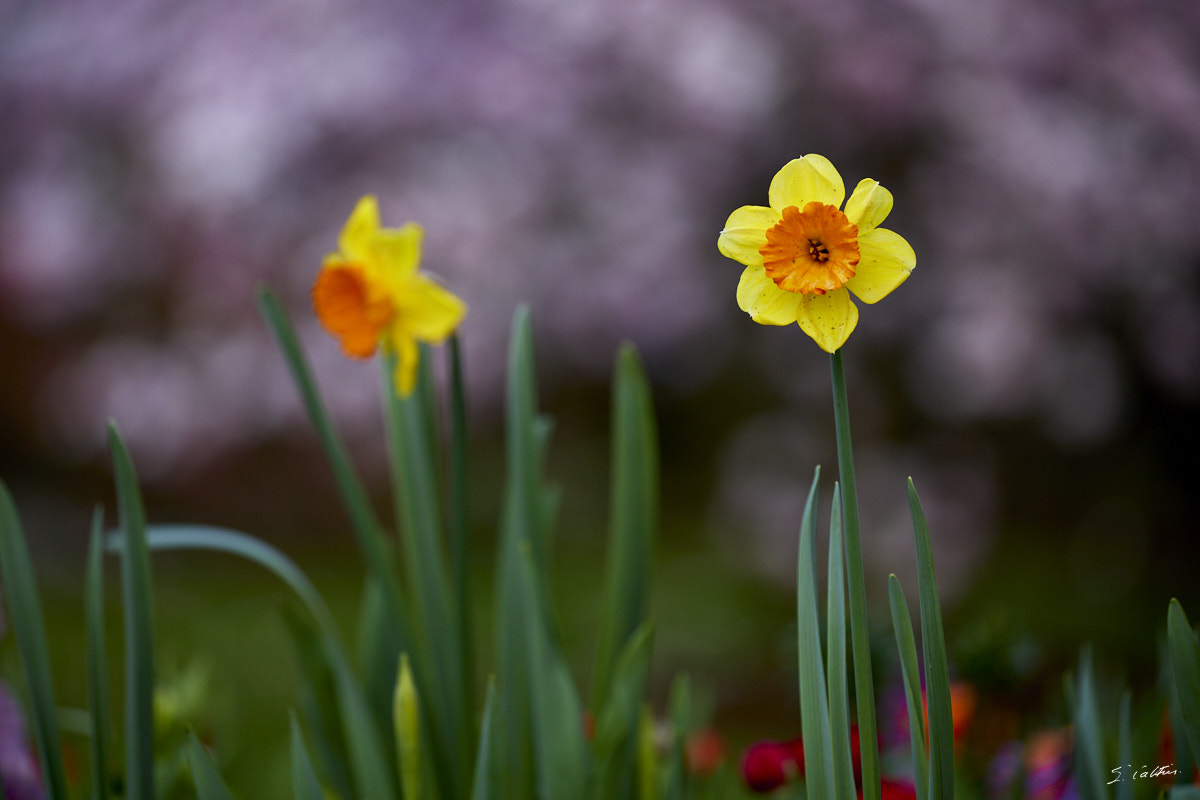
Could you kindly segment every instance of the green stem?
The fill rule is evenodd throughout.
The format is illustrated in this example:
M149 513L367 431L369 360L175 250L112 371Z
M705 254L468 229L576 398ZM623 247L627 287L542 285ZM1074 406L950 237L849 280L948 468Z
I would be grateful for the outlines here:
M857 495L846 387L840 348L830 356L840 485L842 491L852 648L854 668L857 712L861 746L861 762L864 792L864 800L880 800L880 782L878 745L866 604L865 581L862 558Z

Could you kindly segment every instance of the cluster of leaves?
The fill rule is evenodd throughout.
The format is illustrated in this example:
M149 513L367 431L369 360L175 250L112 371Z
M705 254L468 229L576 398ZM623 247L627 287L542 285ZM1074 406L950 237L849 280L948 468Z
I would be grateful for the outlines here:
M510 351L508 413L508 472L498 546L495 607L496 665L478 713L470 567L467 555L466 416L461 363L456 343L450 343L448 402L439 403L426 352L415 393L402 399L391 388L391 364L383 363L386 429L392 465L396 542L385 533L327 412L290 322L271 293L263 291L259 303L287 361L335 475L367 571L356 658L348 653L330 610L307 576L280 550L242 532L199 526L147 526L134 468L116 427L109 428L119 507L119 530L106 534L100 510L94 519L87 571L87 666L91 728L90 797L151 798L169 793L165 775L186 765L198 798L220 800L231 797L207 749L192 735L175 754L156 753L153 696L155 681L150 552L181 549L220 551L263 566L292 590L301 608L285 614L301 667L303 692L291 727L292 789L297 800L335 796L384 800L450 798L686 798L733 785L729 773L703 782L685 767L684 738L691 724L688 682L683 676L672 687L666 741L646 702L652 636L647 619L650 565L657 520L657 442L651 400L640 362L630 346L619 352L614 387L611 540L593 683L587 709L567 665L555 626L547 564L557 495L542 472L551 423L537 411L531 324L526 311L516 315ZM45 634L34 574L12 502L0 486L0 566L30 692L35 736L49 797L73 797L64 769ZM125 635L124 735L114 736L103 631L103 556L106 550L120 555ZM124 749L124 772L112 771L113 755Z

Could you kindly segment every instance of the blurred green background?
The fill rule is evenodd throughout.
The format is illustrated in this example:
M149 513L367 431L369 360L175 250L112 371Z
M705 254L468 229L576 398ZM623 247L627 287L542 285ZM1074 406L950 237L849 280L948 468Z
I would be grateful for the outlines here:
M264 281L283 295L358 464L384 504L386 467L375 368L344 360L308 313L308 286L358 196L379 194L385 225L417 220L427 228L425 263L470 304L462 334L471 395L474 561L489 582L502 472L502 366L509 318L522 301L533 308L543 407L557 422L548 472L564 489L554 562L560 620L583 682L590 665L605 533L609 367L620 340L637 344L654 386L662 447L663 528L655 571L656 697L676 670L690 672L731 744L798 734L791 629L795 536L811 468L835 466L827 357L798 330L754 326L733 301L740 267L716 253L716 235L735 206L764 203L770 176L789 159L814 151L832 158L849 185L874 176L897 197L887 224L914 244L919 268L900 290L864 314L846 349L870 600L884 624L887 573L915 585L903 478L913 476L930 518L955 670L1034 727L1051 721L1062 671L1089 640L1112 673L1152 681L1169 597L1200 608L1197 477L1200 392L1200 181L1200 12L1192 2L826 2L465 0L344 7L336 3L163 5L146 0L106 9L8 3L0 11L0 475L16 497L46 591L63 701L83 706L80 591L87 524L94 503L113 504L103 425L115 418L141 471L151 520L220 524L266 537L304 564L352 629L358 601L358 564L328 470L252 298ZM284 594L265 576L221 557L167 555L155 560L163 673L208 663L211 699L193 721L240 741L228 754L282 747L295 675L278 609ZM0 647L0 675L19 683L13 643Z

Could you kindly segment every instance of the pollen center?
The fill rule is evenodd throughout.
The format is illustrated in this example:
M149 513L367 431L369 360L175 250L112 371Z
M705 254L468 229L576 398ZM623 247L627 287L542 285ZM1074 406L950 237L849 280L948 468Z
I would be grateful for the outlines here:
M804 294L824 294L839 288L855 275L860 258L857 226L849 221L845 214L834 206L814 201L807 204L802 211L794 206L784 208L780 222L766 231L767 243L760 248L767 274L782 290Z

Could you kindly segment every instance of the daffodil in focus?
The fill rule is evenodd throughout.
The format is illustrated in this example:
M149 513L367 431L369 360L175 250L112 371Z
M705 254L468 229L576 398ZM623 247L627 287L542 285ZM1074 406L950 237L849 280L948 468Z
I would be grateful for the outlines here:
M393 382L400 396L409 396L415 383L419 341L440 344L455 330L467 311L463 301L427 276L418 272L423 234L422 227L412 222L398 229L380 228L377 199L371 195L361 198L339 235L338 252L327 255L312 290L315 313L326 330L339 340L344 354L361 359L370 357L380 348L397 356Z
M810 154L787 163L773 178L768 193L769 206L742 206L730 215L717 243L721 253L745 265L737 291L738 305L760 324L787 325L794 322L823 349L831 354L842 346L856 327L859 312L850 294L871 305L898 288L915 266L915 253L902 236L878 226L893 208L892 194L872 178L860 181L842 211L845 189L841 176L824 156Z

